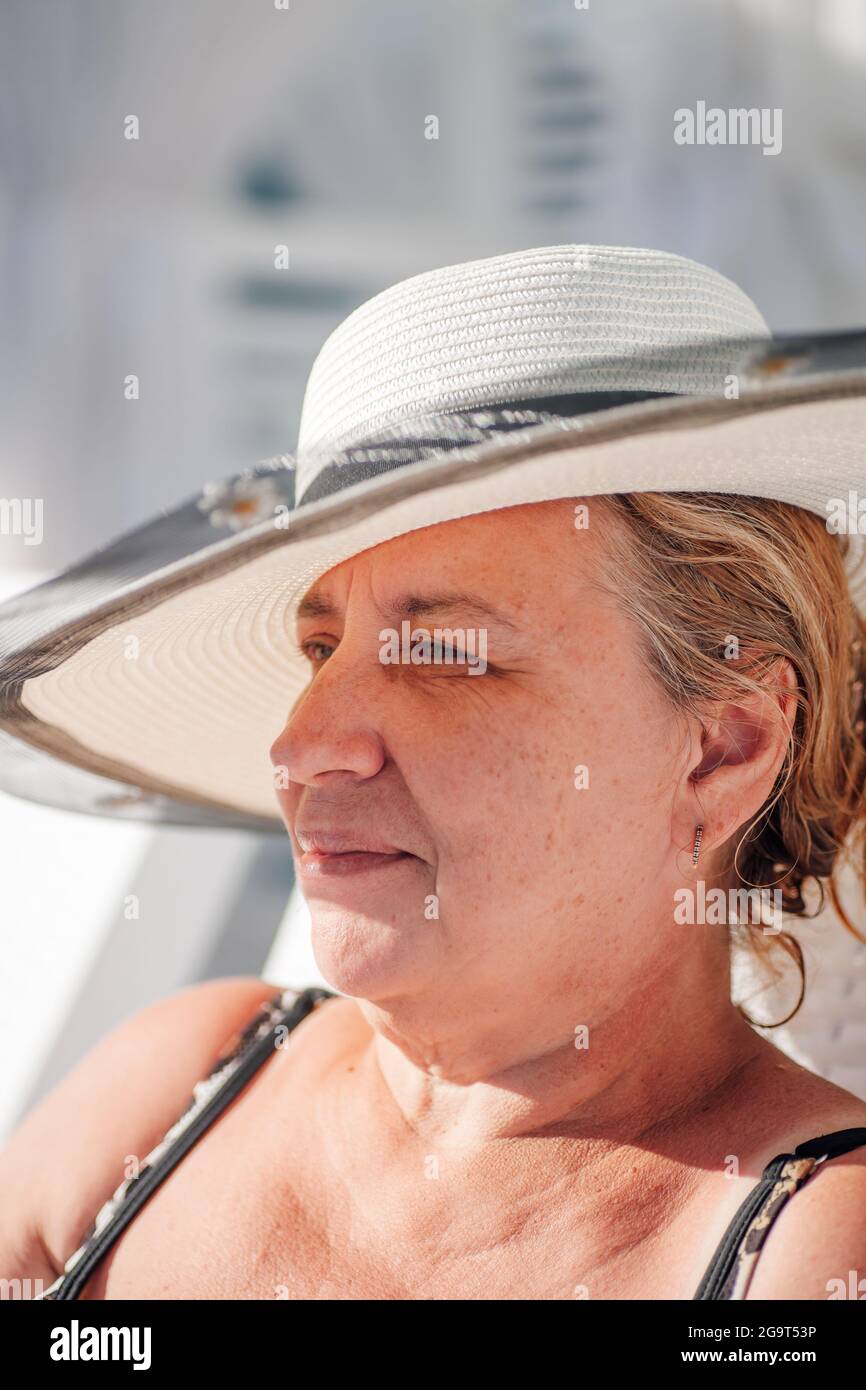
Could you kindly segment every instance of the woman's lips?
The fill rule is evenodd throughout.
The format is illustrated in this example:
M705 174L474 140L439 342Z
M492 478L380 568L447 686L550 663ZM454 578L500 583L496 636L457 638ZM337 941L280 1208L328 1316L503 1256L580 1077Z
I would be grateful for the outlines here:
M308 879L354 875L375 870L382 870L405 861L414 860L415 856L398 848L370 830L325 828L301 825L295 828L298 851L297 863L299 875Z
M365 851L350 851L338 853L309 850L301 854L298 859L299 872L308 877L322 877L348 875L396 864L400 861L414 859L413 855L403 852L388 853Z

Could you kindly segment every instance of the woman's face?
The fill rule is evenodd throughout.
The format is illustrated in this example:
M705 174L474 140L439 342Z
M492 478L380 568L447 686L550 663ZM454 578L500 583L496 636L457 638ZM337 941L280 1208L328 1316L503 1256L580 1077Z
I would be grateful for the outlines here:
M577 1004L605 1011L667 968L684 929L670 923L674 891L690 863L688 833L676 824L675 793L687 756L682 726L644 666L634 629L611 600L593 587L603 541L599 525L577 530L573 500L517 507L436 525L379 545L329 572L307 592L297 636L311 660L310 681L270 752L288 783L278 794L312 921L316 962L333 988L376 1003L443 998L483 1011L507 1010L514 996ZM473 631L476 654L486 649L486 669L470 674L471 664L383 662L383 629L401 630L402 620L432 636L434 627ZM344 838L330 843L401 852L404 857L327 859L301 851L318 832Z

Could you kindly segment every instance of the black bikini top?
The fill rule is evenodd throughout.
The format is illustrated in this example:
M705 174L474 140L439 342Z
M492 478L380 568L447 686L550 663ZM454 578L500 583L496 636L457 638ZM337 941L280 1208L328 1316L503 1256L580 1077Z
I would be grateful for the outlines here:
M221 1055L205 1078L197 1084L183 1114L145 1158L137 1175L123 1181L97 1214L81 1244L66 1261L63 1272L37 1299L62 1301L78 1299L96 1266L159 1185L266 1061L289 1032L321 1002L336 995L331 991L315 986L301 991L279 990L259 1011L228 1052ZM800 1188L821 1162L866 1144L866 1128L851 1128L812 1139L772 1159L731 1220L692 1299L697 1300L735 1300L744 1298L766 1235L787 1200Z

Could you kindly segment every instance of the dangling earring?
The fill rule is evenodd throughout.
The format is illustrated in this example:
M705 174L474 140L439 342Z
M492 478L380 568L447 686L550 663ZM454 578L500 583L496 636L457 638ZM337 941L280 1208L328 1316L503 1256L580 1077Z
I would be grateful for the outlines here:
M703 835L703 825L701 824L697 826L693 850L693 866L697 864Z

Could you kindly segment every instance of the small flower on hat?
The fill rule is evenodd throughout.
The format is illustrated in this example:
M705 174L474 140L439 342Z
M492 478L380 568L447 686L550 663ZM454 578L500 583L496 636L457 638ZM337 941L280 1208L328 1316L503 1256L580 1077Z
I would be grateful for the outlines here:
M257 475L246 471L231 480L206 483L197 504L200 510L205 513L213 526L239 531L273 516L277 505L285 502L285 497L277 485L272 474Z

